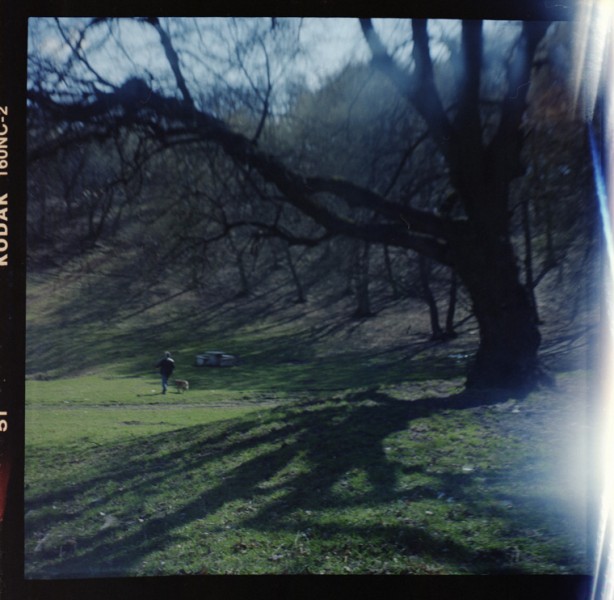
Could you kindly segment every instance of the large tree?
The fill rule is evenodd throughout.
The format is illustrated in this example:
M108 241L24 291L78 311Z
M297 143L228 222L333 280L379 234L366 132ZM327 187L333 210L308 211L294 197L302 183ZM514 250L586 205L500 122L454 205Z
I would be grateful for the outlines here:
M174 81L175 94L166 93L144 78L130 77L119 86L107 81L92 82L65 95L44 85L33 76L27 99L54 123L54 133L29 149L32 159L85 140L109 138L126 128L148 137L161 148L213 144L241 169L256 174L275 202L288 205L319 226L314 236L290 229L279 216L260 226L269 234L276 234L290 243L315 244L338 234L371 243L414 250L454 269L470 296L480 332L479 346L466 383L470 386L530 390L541 376L538 355L540 336L535 306L520 276L510 232L510 183L522 174L522 121L537 48L546 33L548 23L524 22L509 47L499 97L486 97L485 73L488 67L483 22L463 21L458 46L452 51L457 76L443 86L437 81L427 20L411 20L411 59L401 63L387 48L369 19L360 22L373 67L387 76L408 105L421 119L447 178L453 210L439 211L414 208L410 200L389 190L382 193L351 180L304 173L268 151L261 135L269 112L270 77L264 94L254 94L254 103L262 108L254 133L238 132L198 98L204 93L194 75L188 78L177 40L158 18L142 20L156 31ZM94 72L83 43L86 29L102 22L96 18L70 43L74 57L90 72ZM38 65L38 73L50 67ZM408 149L417 140L408 139Z
M414 70L408 74L389 55L369 20L362 20L362 27L377 67L386 72L423 118L449 168L450 180L467 218L452 224L440 221L441 236L448 247L448 259L469 291L480 330L480 345L467 383L492 386L531 386L539 374L537 353L540 342L536 311L527 290L520 280L516 258L510 238L509 184L524 173L521 160L522 138L521 122L525 111L534 55L548 27L547 23L525 22L508 67L506 93L499 105L498 127L487 138L482 114L481 79L485 58L483 50L483 24L478 21L463 21L459 63L462 74L457 90L455 117L449 118L435 83L426 21L412 21Z

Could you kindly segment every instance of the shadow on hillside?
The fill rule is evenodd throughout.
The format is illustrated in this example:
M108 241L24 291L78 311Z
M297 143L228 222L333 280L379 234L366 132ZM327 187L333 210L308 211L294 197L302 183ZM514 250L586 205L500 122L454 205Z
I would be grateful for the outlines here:
M375 505L408 498L396 488L398 469L403 467L388 458L382 441L393 433L407 429L412 420L448 410L489 405L508 400L505 396L464 393L447 397L402 401L375 390L352 395L349 403L336 405L313 400L219 425L196 426L128 444L110 454L97 452L91 460L97 462L97 476L27 499L26 539L39 538L49 527L61 522L74 529L80 551L73 555L47 556L26 550L26 565L35 571L35 577L70 577L119 576L134 573L147 556L181 541L178 529L211 516L230 503L256 501L257 509L234 515L233 527L244 527L264 532L285 530L295 534L306 524L297 521L297 511L307 515L333 508ZM345 530L362 537L366 548L384 539L401 546L406 555L454 556L462 565L479 564L487 570L489 559L476 552L469 541L440 539L426 528L399 520L397 526L364 527L332 522L312 534L326 537ZM125 534L119 541L113 529L100 530L92 536L77 531L78 507L71 504L97 495L98 508L117 517ZM368 493L348 498L336 491L336 486L351 469L363 469L371 485ZM186 489L182 505L150 513L143 506L160 494L161 487ZM69 505L63 514L54 513L54 523L36 514L63 501ZM297 456L309 465L309 472L295 473L286 469ZM109 481L117 483L113 492L100 492ZM215 472L222 458L227 466L222 474ZM426 466L416 464L409 469L421 474ZM202 565L206 566L208 548L203 548ZM222 524L209 526L215 531L223 529ZM417 487L413 494L430 493ZM525 515L528 522L535 519L535 514ZM501 518L512 518L502 510ZM276 499L268 499L273 490Z
M150 306L137 302L135 306L113 284L103 285L82 285L71 298L56 301L51 291L45 305L45 316L28 320L26 373L54 377L61 377L90 370L98 370L101 365L116 364L120 375L150 372L161 351L168 350L181 357L183 366L194 364L194 354L222 345L224 350L248 359L250 364L269 364L281 356L299 360L311 359L322 348L329 349L331 337L338 339L340 355L347 350L369 353L368 340L359 343L361 328L374 321L352 319L352 299L342 294L322 293L313 296L307 304L296 305L286 285L268 289L266 293L254 293L245 298L225 300L204 304L188 297L161 299L154 297ZM409 354L414 346L422 349L431 347L428 331L409 334L404 319L411 320L408 316L391 326L389 348L394 350L404 346ZM393 306L395 302L379 300L379 309ZM476 340L466 340L473 350ZM445 377L445 373L435 375Z

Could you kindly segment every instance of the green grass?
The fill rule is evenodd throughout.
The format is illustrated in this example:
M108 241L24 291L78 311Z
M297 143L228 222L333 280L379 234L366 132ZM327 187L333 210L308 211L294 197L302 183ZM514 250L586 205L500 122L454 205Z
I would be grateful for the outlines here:
M329 394L267 397L229 391L199 390L185 394L137 396L157 383L155 379L113 379L93 375L65 380L28 382L26 462L26 571L28 578L217 573L414 573L588 573L585 542L579 525L568 518L571 510L554 469L556 452L577 415L577 376L562 380L567 394L535 393L521 404L476 402L461 410L408 384ZM453 392L458 382L439 383Z
M251 306L228 308L223 304L213 309L195 310L193 302L166 304L135 317L123 315L120 307L110 316L104 300L93 296L85 301L83 286L76 282L65 282L63 286L53 280L43 279L29 281L27 330L28 344L26 371L31 378L54 379L93 374L116 378L151 378L156 375L153 366L165 350L170 350L177 363L176 377L187 379L198 389L258 392L296 393L356 389L367 386L429 380L435 375L441 378L459 377L465 372L466 363L451 356L434 355L424 343L424 349L409 354L407 344L400 343L375 352L367 346L343 345L329 356L327 329L333 326L328 322L321 323L319 327L305 325L300 314L286 321L272 317L270 311ZM220 349L238 356L241 368L205 369L194 366L196 355L210 349ZM395 325L401 338L407 326L400 322ZM348 323L335 324L338 330L352 326Z
M404 344L405 321L392 320L390 342L374 349L333 336L357 325L350 322L308 322L296 306L283 317L248 299L245 305L195 310L194 303L177 301L132 316L99 294L111 291L65 277L32 279L28 289L28 352L26 392L25 545L27 578L193 574L328 573L340 574L589 573L582 492L586 478L584 437L586 373L559 374L559 389L534 393L520 403L487 395L460 395L466 363L449 345ZM167 348L177 360L176 377L190 380L190 392L162 394L153 364ZM210 348L238 354L240 366L215 369L194 367L195 355Z

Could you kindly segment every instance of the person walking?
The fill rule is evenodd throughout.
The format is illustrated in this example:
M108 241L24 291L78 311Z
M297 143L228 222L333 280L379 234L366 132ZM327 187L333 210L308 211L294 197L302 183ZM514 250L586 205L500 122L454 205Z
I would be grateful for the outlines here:
M156 365L161 375L162 385L162 394L166 394L167 389L168 385L168 380L172 373L175 367L175 363L171 356L170 352L166 351L164 357Z

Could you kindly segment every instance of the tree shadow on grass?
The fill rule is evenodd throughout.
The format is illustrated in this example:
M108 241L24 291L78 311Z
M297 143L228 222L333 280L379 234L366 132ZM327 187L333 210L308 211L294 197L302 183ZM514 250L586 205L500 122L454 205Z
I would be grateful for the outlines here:
M397 489L398 464L388 458L383 444L386 437L406 429L412 420L444 411L494 404L508 399L504 394L468 393L410 401L398 400L376 390L362 392L338 402L311 400L252 414L240 420L191 427L97 451L87 467L97 475L86 476L77 483L42 494L28 494L26 526L26 570L32 578L123 576L138 573L143 561L151 555L180 543L187 527L199 523L211 533L219 533L228 525L217 517L227 506L249 506L253 509L233 513L230 527L273 533L298 531L297 511L304 515L359 506L374 507L408 497ZM458 563L466 565L482 559L468 541L442 539L424 526L400 522L396 525L364 526L349 525L339 522L319 529L320 536L345 531L363 539L367 546L377 537L402 545L406 554L453 555ZM76 542L73 553L63 552L61 541L42 552L34 550L38 539L58 523L63 533L70 532ZM350 499L337 491L338 484L351 469L365 472L370 490ZM101 528L102 514L113 515L120 527ZM200 562L205 566L212 548L203 547ZM62 514L49 515L47 507L62 505ZM299 470L294 463L298 458L307 467ZM422 466L409 467L420 475ZM299 564L289 567L300 571Z

